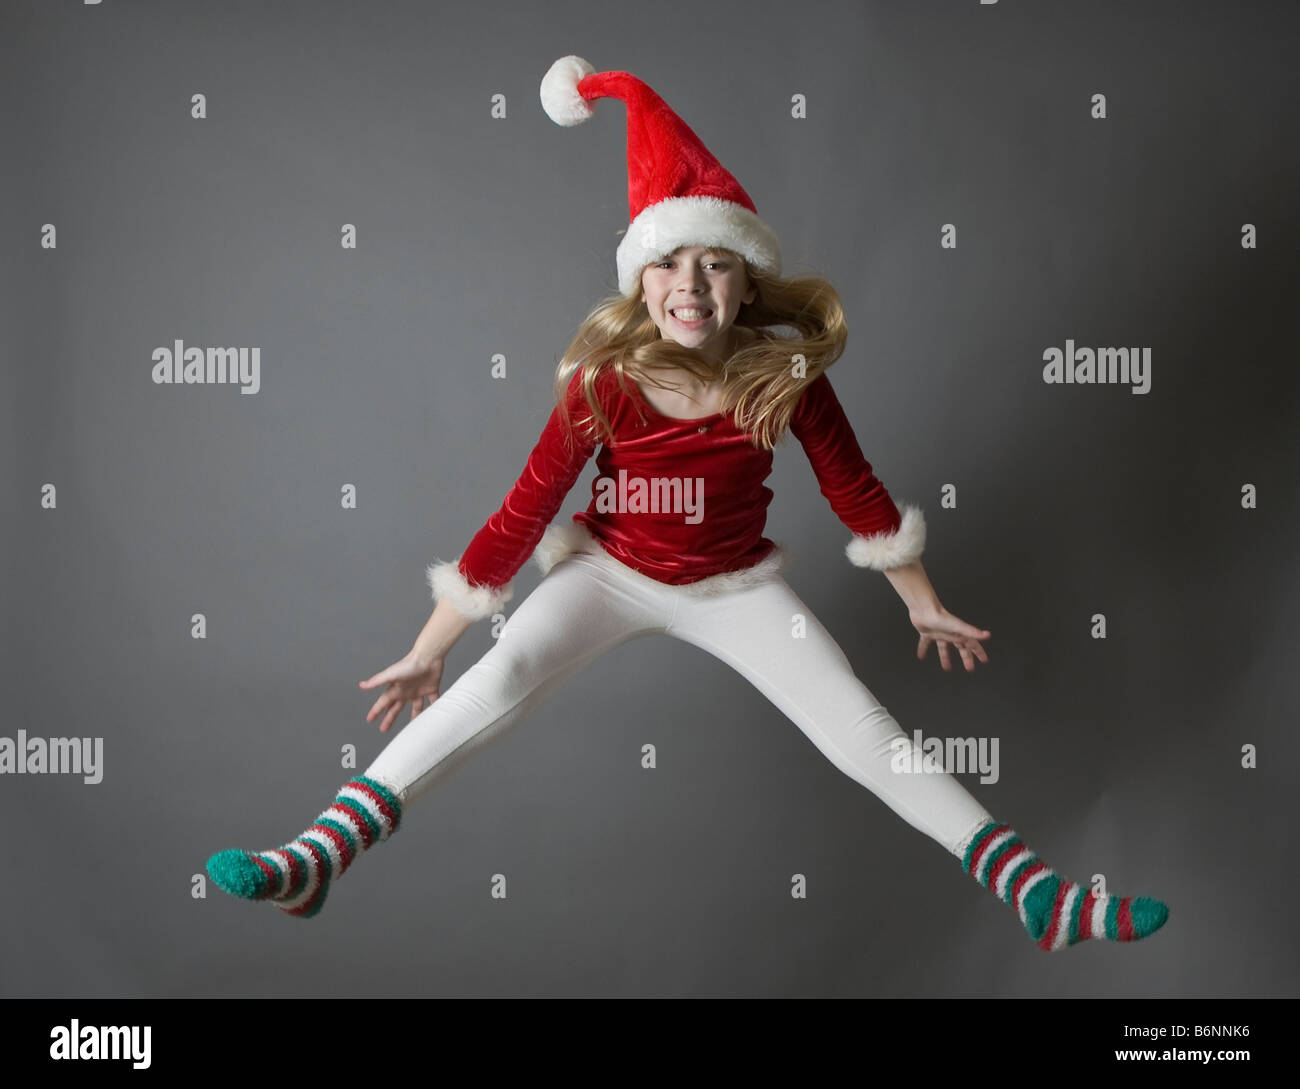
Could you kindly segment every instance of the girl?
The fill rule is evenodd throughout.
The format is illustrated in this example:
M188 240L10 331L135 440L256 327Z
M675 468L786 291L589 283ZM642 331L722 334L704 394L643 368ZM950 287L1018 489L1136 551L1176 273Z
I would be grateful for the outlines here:
M845 549L851 563L886 574L920 635L918 658L934 643L945 671L954 646L968 671L989 659L981 641L991 637L943 608L920 563L926 524L918 507L898 508L866 460L825 373L843 352L847 334L838 294L823 279L781 279L779 245L748 195L668 106L641 81L624 72L601 73L572 55L556 61L542 82L542 106L557 124L574 125L592 115L591 100L616 96L627 104L630 224L617 253L620 292L600 303L583 324L557 367L555 407L514 488L457 560L431 563L428 573L436 607L408 655L360 684L383 689L366 717L386 733L409 701L412 721L297 839L275 850L218 852L207 863L212 880L235 896L269 901L293 916L319 913L331 884L366 849L395 832L408 806L603 652L639 635L666 634L699 646L736 668L793 721L835 765L959 860L964 870L1009 905L1042 950L1057 950L1089 938L1139 940L1163 926L1168 908L1156 899L1101 896L1057 875L932 759L916 774L911 740L855 674L841 649L782 579L786 551L763 535L773 446L789 431L802 444L832 510L854 534ZM499 611L513 596L512 578L531 553L546 576L503 626L495 646L441 695L444 655L471 623ZM549 525L593 452L599 469L590 506L565 527Z

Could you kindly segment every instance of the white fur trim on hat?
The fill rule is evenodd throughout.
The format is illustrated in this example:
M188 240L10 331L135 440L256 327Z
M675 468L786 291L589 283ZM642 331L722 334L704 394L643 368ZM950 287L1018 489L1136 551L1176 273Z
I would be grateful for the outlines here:
M561 126L570 127L587 121L594 113L593 106L581 96L577 89L578 82L585 76L595 72L594 67L581 57L571 55L559 59L553 63L543 78L540 88L541 104L548 117Z
M655 579L623 563L607 552L586 526L577 521L565 525L553 524L547 527L532 556L544 575L568 555L578 553L590 554L615 567L622 573L636 580L642 580L661 589L668 588L694 596L709 596L741 589L764 582L785 569L789 562L791 552L783 546L777 545L762 559L751 566L734 571L722 572L685 584L668 584Z
M846 546L846 555L853 565L881 571L906 564L920 557L923 552L926 538L926 527L923 512L917 507L905 504L901 509L901 524L895 532L888 534L879 533L868 536L854 535Z
M779 276L781 265L780 245L776 233L754 213L740 204L710 196L668 197L644 208L631 223L617 249L618 286L625 296L633 294L639 286L641 273L646 265L671 253L681 246L718 246L739 253L759 272Z
M513 597L513 583L508 583L503 587L477 586L470 583L459 570L459 557L452 561L436 561L427 567L427 577L434 602L446 599L463 615L472 621L490 616L499 611Z

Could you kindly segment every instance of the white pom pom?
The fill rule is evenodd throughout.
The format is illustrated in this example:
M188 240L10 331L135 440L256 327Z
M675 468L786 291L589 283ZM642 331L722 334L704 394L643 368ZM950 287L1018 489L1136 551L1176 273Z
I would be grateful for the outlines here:
M561 58L553 63L541 82L540 97L544 111L557 124L567 127L579 124L589 119L594 113L593 107L578 93L577 84L583 77L594 72L594 67L582 58L571 55Z

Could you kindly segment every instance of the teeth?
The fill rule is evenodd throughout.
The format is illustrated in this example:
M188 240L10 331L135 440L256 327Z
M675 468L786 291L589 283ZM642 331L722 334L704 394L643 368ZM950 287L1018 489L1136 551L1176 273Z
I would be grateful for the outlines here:
M672 311L676 316L686 321L693 321L703 319L710 311L705 309L679 308Z

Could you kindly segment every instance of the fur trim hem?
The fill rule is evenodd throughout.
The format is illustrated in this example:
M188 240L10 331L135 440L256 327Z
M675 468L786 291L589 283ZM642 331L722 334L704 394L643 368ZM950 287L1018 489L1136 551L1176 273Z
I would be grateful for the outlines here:
M919 507L905 504L901 510L901 524L895 532L887 534L874 534L870 536L855 535L846 545L846 555L853 565L880 571L907 564L920 557L924 550L926 535L926 526L923 513Z
M722 572L685 584L669 584L656 579L625 564L608 553L586 527L577 521L566 524L553 524L547 527L533 554L533 558L544 575L566 556L575 553L590 554L617 565L621 570L661 588L668 588L694 596L707 596L735 591L764 582L777 575L788 566L791 556L788 548L778 544L756 564L734 571Z
M532 557L544 576L559 562L569 554L583 552L590 552L600 547L592 534L580 523L573 522L566 524L553 523L548 525L535 549Z
M459 558L451 561L436 561L427 567L426 574L434 602L447 599L462 615L471 620L477 620L496 614L513 596L513 583L507 583L504 587L477 586L470 583L459 570Z

